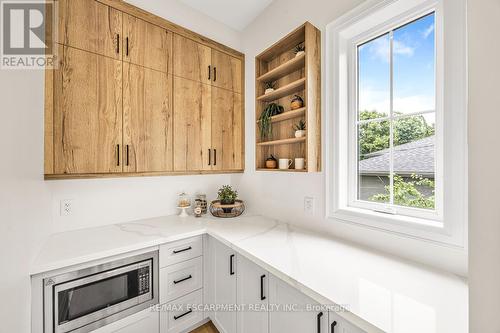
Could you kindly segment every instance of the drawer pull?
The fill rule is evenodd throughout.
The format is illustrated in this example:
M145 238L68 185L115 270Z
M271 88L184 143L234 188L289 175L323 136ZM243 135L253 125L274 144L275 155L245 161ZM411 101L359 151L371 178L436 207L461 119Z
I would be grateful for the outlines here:
M336 320L335 322L334 320L331 325L331 333L335 333L335 327L337 324Z
M317 318L317 332L320 333L321 333L321 319L323 315L323 312L319 312L321 313L318 313Z
M266 276L267 275L262 275L260 278L260 295L261 293L260 298L261 300L265 300L266 298L264 294L264 279Z
M176 284L177 284L190 279L192 278L192 275L188 275L190 276L183 278L179 280L174 280L173 283Z
M230 275L234 275L235 274L233 265L234 263L234 259L235 255L233 254L231 255L230 256Z
M178 316L174 316L174 318L173 316L174 320L177 320L191 313L192 313L192 309L190 309L190 310Z
M174 250L173 253L176 254L184 252L192 249L192 248L190 245L189 247L179 250Z

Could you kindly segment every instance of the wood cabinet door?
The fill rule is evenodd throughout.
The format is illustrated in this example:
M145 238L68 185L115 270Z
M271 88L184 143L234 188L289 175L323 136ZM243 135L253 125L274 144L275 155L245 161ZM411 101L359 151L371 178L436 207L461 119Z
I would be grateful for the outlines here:
M173 69L174 75L184 78L193 80L204 83L210 84L212 77L211 54L211 48L179 35L175 34L173 40L173 50L174 54L173 59Z
M174 171L183 171L211 170L213 162L211 158L211 86L190 80L177 77L174 77Z
M172 88L172 77L168 74L133 64L123 63L123 117L124 137L123 156L124 172L154 172L171 171L173 167L173 135Z
M123 18L124 44L124 52L123 61L139 65L167 73L171 73L172 55L171 57L172 43L172 34L166 30L157 26L125 13Z
M87 51L96 53L117 59L121 59L123 48L122 23L122 13L115 9L93 0L59 0L58 11L59 9L59 18L58 41L59 43Z
M230 90L238 93L242 93L242 61L239 59L222 52L214 50L212 50L212 58L213 72L212 83L214 86Z
M122 166L120 150L122 142L122 65L121 61L65 46L59 46L59 53L61 60L60 66L54 73L54 165L56 174L81 174L122 172Z
M224 89L212 87L212 148L214 151L213 164L213 169L218 170L239 170L243 169L243 144L244 140L243 135L243 128L242 95Z

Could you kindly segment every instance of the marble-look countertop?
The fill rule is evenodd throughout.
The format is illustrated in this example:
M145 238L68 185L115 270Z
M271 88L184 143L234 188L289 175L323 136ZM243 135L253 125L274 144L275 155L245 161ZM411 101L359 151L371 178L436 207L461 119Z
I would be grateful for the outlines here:
M235 219L223 219L168 216L61 233L51 235L42 248L31 270L32 275L149 247L184 238L207 233L297 288L317 301L326 304L334 303L345 306L351 311L342 315L368 332L410 333L468 333L468 283L462 278L421 265L365 249L332 237L316 234L266 217L246 215Z

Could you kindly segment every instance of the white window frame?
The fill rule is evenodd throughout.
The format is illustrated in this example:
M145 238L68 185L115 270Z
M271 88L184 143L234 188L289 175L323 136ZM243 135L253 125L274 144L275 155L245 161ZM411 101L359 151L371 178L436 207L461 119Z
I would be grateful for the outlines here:
M326 62L327 82L327 194L327 217L337 222L346 222L390 232L456 246L463 247L466 233L467 209L467 169L466 114L467 96L465 0L369 0L327 26L327 58ZM432 12L435 12L436 68L436 133L435 137L436 191L436 210L401 207L384 209L384 204L357 200L357 162L356 131L352 131L357 115L357 71L357 45Z

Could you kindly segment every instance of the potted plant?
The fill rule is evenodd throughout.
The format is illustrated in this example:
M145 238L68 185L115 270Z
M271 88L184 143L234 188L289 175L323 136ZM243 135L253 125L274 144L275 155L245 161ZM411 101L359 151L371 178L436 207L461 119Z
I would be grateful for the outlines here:
M262 112L259 118L259 122L258 123L260 131L261 140L265 140L267 138L272 138L272 126L271 117L280 114L284 111L283 107L275 103L269 103L266 107Z
M305 121L301 119L298 123L294 125L295 135L296 138L304 137L306 133L306 126Z
M234 191L230 185L223 185L218 191L218 199L222 205L233 205L238 196L237 191ZM223 208L224 213L230 213L232 210L232 208Z
M272 153L266 160L265 163L266 168L271 169L276 169L277 167L277 160Z
M276 86L276 82L274 81L270 82L266 82L265 85L265 92L263 93L267 94L270 93L274 91Z
M305 46L302 44L298 44L294 49L295 57L297 57L305 53Z
M304 106L304 102L302 98L298 95L294 95L291 101L291 110L295 110L303 107Z

